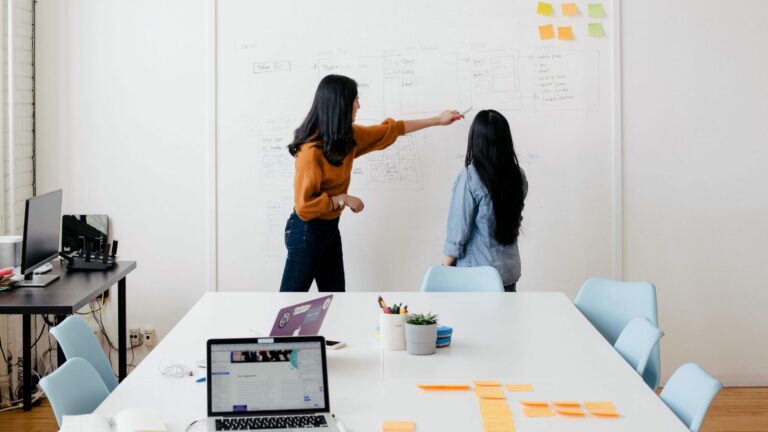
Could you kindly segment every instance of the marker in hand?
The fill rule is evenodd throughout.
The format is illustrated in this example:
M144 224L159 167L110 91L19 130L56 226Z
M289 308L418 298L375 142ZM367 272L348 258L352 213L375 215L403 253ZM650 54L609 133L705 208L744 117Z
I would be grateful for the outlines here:
M457 116L453 118L454 121L459 120L465 116L468 112L472 110L473 107L471 105L468 109L460 113L460 116Z

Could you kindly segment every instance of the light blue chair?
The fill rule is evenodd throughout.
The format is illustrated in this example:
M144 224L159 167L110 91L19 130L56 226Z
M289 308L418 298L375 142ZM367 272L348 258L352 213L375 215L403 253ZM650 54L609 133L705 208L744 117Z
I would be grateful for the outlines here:
M642 376L644 372L649 358L654 348L664 333L655 326L646 317L637 317L629 322L617 339L614 347L625 360Z
M96 370L85 360L81 358L71 358L55 371L41 379L40 384L50 402L60 428L63 415L74 415L89 414L93 412L109 394L108 390Z
M73 358L77 357L87 360L100 376L109 393L117 386L118 382L107 358L103 350L88 324L78 316L72 315L49 331L55 338L67 358Z
M710 405L716 395L722 387L721 383L711 376L697 364L689 363L681 366L669 379L661 392L660 397L686 426L693 432L698 432Z
M498 271L494 268L489 266L475 267L458 267L439 265L434 265L428 269L423 281L421 288L421 292L504 292L504 286Z
M649 282L626 282L594 277L587 280L583 285L574 302L576 306L582 313L607 340L612 346L616 341L620 333L631 320L637 317L646 317L654 326L659 327L655 285ZM658 387L660 375L660 355L659 346L655 345L643 374L644 381L654 390Z

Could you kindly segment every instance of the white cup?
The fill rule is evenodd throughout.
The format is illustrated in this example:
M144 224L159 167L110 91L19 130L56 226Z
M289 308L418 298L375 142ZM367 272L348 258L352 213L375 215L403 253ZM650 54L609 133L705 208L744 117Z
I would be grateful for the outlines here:
M405 350L406 346L405 341L405 323L407 315L403 314L386 314L382 313L380 316L380 342L382 350Z

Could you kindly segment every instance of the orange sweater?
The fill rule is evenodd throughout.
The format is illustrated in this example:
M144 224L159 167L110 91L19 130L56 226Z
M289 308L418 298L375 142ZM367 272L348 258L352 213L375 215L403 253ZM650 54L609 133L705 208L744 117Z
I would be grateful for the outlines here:
M351 178L353 159L373 151L384 149L395 142L397 138L405 133L403 121L397 121L388 118L379 125L369 126L353 125L353 133L357 144L338 167L331 164L326 160L319 142L304 144L296 155L295 166L294 193L295 211L302 220L307 221L315 218L326 219L333 219L339 217L343 209L332 210L331 196L347 193Z

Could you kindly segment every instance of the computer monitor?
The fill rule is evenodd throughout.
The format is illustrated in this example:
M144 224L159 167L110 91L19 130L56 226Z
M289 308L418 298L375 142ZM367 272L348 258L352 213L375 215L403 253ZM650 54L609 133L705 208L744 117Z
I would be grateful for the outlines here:
M62 189L38 196L26 200L25 211L25 219L23 237L21 273L25 276L24 280L19 282L18 286L33 286L40 287L45 286L59 278L59 274L34 275L34 270L52 260L58 256L61 226Z

